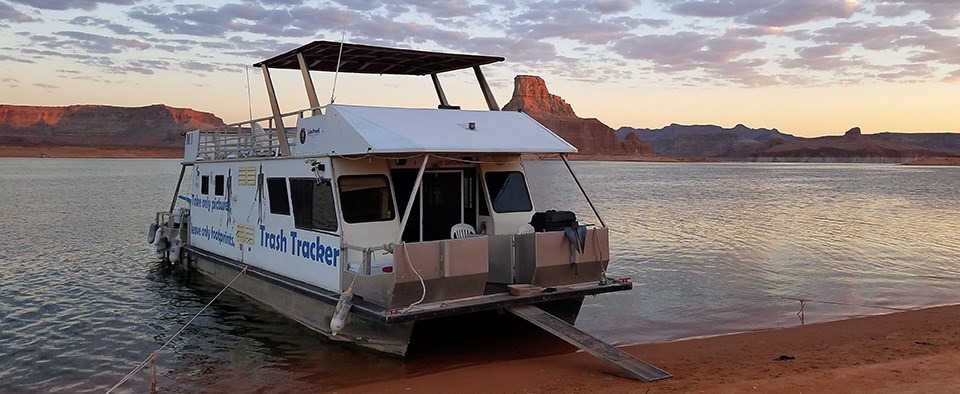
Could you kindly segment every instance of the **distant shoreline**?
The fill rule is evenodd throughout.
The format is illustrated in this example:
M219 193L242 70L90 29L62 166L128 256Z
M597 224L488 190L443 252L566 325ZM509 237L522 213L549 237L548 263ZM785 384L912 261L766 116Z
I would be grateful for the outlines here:
M0 146L0 157L21 158L38 158L42 156L48 158L183 158L183 148L139 147L107 147L85 146L7 146Z
M15 158L38 158L42 156L48 158L158 158L177 159L183 157L183 148L149 147L119 147L97 146L48 146L44 145L24 146L0 145L0 157ZM732 160L713 158L694 158L615 154L570 154L569 159L573 161L603 161L636 162L693 163L736 162L751 162L747 160ZM905 165L930 166L960 166L960 156L944 156L923 158L900 164ZM527 160L559 160L559 155L553 154L529 154L522 157Z

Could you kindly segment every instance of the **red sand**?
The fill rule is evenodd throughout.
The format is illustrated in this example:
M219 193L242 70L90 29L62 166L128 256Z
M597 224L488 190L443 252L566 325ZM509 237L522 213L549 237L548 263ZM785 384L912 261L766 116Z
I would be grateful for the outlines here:
M960 392L960 305L780 329L664 343L629 346L625 350L673 374L673 378L653 383L644 383L620 377L614 368L582 352L476 365L424 375L379 382L340 389L338 393L423 393L444 392L467 393L523 393L542 392L565 393L649 393L682 392L731 393L750 392L935 393ZM782 354L792 356L793 360L778 360Z

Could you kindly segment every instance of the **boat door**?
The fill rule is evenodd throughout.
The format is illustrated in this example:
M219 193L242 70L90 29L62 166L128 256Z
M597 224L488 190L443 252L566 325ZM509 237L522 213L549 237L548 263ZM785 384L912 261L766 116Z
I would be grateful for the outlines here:
M425 173L421 193L421 210L422 214L421 239L425 241L439 240L450 238L450 229L455 225L464 221L463 206L463 170L443 170L441 171L430 171Z
M450 238L450 230L456 224L465 223L475 226L476 220L476 200L477 188L476 169L445 169L443 170L429 170L424 172L422 183L413 205L410 222L407 226L403 239L408 242L441 240ZM416 174L410 171L396 171L392 174L396 183L398 206L405 206L410 189L400 186L412 181Z

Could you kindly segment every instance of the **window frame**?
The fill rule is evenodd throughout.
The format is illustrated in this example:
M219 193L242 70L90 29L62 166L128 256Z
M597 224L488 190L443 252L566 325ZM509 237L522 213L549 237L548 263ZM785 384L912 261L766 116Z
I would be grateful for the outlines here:
M297 210L293 191L294 187L294 181L301 182L309 182L313 187L311 197L311 205L316 201L316 196L315 192L317 187L316 178L312 177L288 177L288 182L290 193L290 204L295 228L315 232L327 233L336 235L340 228L340 220L338 214L336 196L332 183L323 183L320 185L328 185L330 194L330 201L332 213L332 223L333 227L332 229L301 225L298 221ZM313 205L310 206L310 224L314 223L314 216Z
M397 219L397 208L394 200L392 184L387 174L358 174L342 175L337 177L337 187L336 194L339 199L339 213L344 223L349 224L361 224L368 223L389 222ZM385 218L374 220L366 220L354 221L348 220L348 214L347 210L343 205L344 200L342 182L345 179L352 179L354 178L382 178L386 188L389 216Z
M288 187L287 177L266 177L265 182L267 189L267 195L269 200L268 209L270 214L287 216L291 216L292 212L290 197L290 193ZM283 193L284 201L286 212L274 211L275 203L279 204L279 202L275 202L275 197L279 200L281 196L275 196L271 187L271 180L276 181L282 181L283 185L281 189Z
M533 211L533 203L529 188L527 184L525 175L522 171L514 170L508 171L488 171L483 173L484 186L490 206L490 211L500 214L524 212L529 212ZM507 174L508 179L511 174L519 174L521 178L526 197L526 202L525 209L506 210L502 211L497 209L497 201L496 196L492 195L492 191L489 184L489 176L493 174ZM505 185L508 182L504 182Z
M214 175L214 196L225 196L226 190L226 176L221 174L217 175Z

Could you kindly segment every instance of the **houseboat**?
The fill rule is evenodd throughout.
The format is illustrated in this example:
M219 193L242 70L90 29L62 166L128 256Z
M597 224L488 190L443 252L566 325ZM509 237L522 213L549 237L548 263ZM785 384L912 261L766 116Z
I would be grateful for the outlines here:
M324 41L316 41L253 65L263 72L272 115L214 129L186 132L182 167L169 210L157 213L148 235L160 258L187 270L197 271L330 338L402 356L419 321L490 310L517 310L531 306L573 325L585 296L632 289L629 279L608 279L609 232L598 212L586 221L564 211L536 211L522 159L525 154L557 154L571 174L570 182L580 184L565 158L577 149L522 112L500 110L480 67L505 60L501 57L443 53ZM396 108L319 103L310 72L320 72L430 76L439 101L437 108ZM489 111L465 110L449 103L440 82L441 73L472 68ZM287 113L280 110L270 72L285 69L301 71L309 107Z

